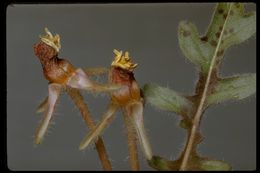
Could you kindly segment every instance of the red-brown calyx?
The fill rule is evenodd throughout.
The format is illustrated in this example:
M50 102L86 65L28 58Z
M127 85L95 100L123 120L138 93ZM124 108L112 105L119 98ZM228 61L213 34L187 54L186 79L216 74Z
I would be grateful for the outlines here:
M140 90L134 76L133 72L119 67L111 67L111 69L109 79L112 84L116 84L124 86L120 89L116 91L113 92L112 96L112 100L118 104L123 105L124 105L132 101L138 101L141 99Z
M55 49L41 41L41 42L38 43L34 45L34 50L35 54L39 59L41 63L43 68L43 72L46 79L51 82L54 83L62 84L66 83L67 80L75 70L75 69L72 64L71 64L66 60L58 58L58 53Z

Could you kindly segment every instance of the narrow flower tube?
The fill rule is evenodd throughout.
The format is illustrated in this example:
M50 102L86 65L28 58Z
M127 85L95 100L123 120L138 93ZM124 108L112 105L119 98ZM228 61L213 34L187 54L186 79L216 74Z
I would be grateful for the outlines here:
M82 150L86 148L91 142L99 136L112 120L117 109L117 106L113 104L111 104L106 112L103 116L100 122L96 125L94 129L84 137L80 144L79 149Z
M48 107L48 95L40 104L37 108L36 111L36 113L41 113L45 111Z
M83 70L79 68L80 69L78 69L68 78L67 85L73 88L82 89L91 89L93 87L92 82L90 79L90 78Z
M140 145L145 156L147 160L151 160L152 158L152 151L147 135L144 127L143 116L143 103L141 102L134 102L125 106L125 109L127 113L129 118L134 126L139 139Z
M48 101L48 110L47 108L46 113L40 124L40 125L36 131L35 140L36 145L41 143L49 125L55 108L56 103L59 97L61 90L61 85L57 84L49 84L48 88L49 92Z
M125 129L127 133L128 153L129 151L129 162L130 166L133 171L137 171L140 170L140 166L138 156L138 149L137 142L138 138L136 132L136 131L132 124L133 124L129 118L126 112L124 110L123 112L125 127Z
M90 81L90 76L85 73L82 69L78 68L68 79L67 83L66 84L72 88L83 89L96 92L107 92L116 90L120 88L120 86L119 85L101 84L95 82L91 80Z

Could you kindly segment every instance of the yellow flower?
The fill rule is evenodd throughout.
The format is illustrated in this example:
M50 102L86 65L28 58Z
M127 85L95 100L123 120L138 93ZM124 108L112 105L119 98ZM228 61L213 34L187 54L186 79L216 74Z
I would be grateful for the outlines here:
M114 62L113 60L111 66L118 67L131 71L139 64L134 64L131 60L129 56L129 53L127 52L126 51L124 56L122 51L117 51L119 50L114 49L114 52L116 56L115 57Z
M46 35L44 36L40 36L41 41L42 41L46 44L50 46L56 50L58 53L61 47L60 42L60 37L57 33L54 37L48 29L46 26L45 29Z

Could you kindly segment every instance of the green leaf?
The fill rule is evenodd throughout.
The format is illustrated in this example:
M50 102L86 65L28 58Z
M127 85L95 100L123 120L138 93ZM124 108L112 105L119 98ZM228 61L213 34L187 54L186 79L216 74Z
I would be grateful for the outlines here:
M255 93L256 89L256 74L242 74L244 75L240 75L221 79L217 85L214 92L207 98L207 104L211 104L220 103L229 100L233 99L234 100L240 100L245 98Z
M196 26L191 23L186 21L182 21L179 25L178 32L179 44L182 51L185 56L186 57L193 63L202 68L203 72L208 70L209 62L210 57L212 57L214 50L209 44L208 42L201 41Z
M194 156L190 157L189 163L187 169L187 171L228 171L232 170L232 166L227 163L221 160L211 159L212 158L203 157L196 155ZM150 166L155 169L157 170L164 171L179 171L181 163L182 158L180 158L176 160L169 160L159 156L153 156L151 160L147 160L149 165Z
M229 164L223 161L217 160L204 159L200 161L200 169L204 171L230 171L232 168Z
M152 167L157 170L166 171L174 170L170 167L168 166L170 166L169 161L159 156L153 156L151 160L147 160L148 164Z
M178 31L179 44L182 51L186 58L199 67L203 73L207 73L209 69L210 63L216 49L218 41L222 32L223 34L220 46L217 55L217 61L216 65L219 65L226 49L234 44L238 44L246 40L252 36L256 31L256 12L246 13L244 11L244 4L242 3L219 3L216 7L214 13L211 23L205 36L200 37L198 32L196 26L189 22L185 21L180 22L179 26ZM225 19L227 19L226 23L224 28ZM232 4L231 9L228 8Z
M192 105L192 103L187 99L183 96L174 91L167 88L161 87L157 85L153 84L146 84L143 89L145 98L146 101L160 109L167 111L173 111L177 113L181 113L182 111L191 109Z
M224 31L223 39L222 40L223 42L221 46L223 49L226 49L232 45L241 43L251 37L256 31L256 14L255 12L245 13L244 10L244 3L234 3L231 8L230 14L227 22ZM218 38L217 36L220 32L228 12L230 4L226 3L219 3L216 8L215 11L211 24L206 35L209 39L209 41L217 40Z

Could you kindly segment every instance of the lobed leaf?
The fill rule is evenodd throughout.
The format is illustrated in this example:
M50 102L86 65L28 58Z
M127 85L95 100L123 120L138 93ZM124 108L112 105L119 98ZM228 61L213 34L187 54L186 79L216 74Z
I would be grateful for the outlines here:
M234 100L240 100L250 96L251 95L255 93L256 89L256 74L242 74L244 75L240 75L221 79L217 85L214 92L207 98L207 104L214 104L223 102L229 100L233 99Z
M216 49L221 33L223 33L219 49L217 51L217 60L216 66L220 63L226 49L234 44L238 44L246 40L252 36L256 31L256 12L246 13L244 11L244 4L242 3L219 3L216 7L214 13L211 23L205 36L200 37L198 32L196 26L189 22L185 21L180 22L178 32L179 45L183 53L189 60L200 68L202 72L207 73L209 69L210 63ZM226 18L227 20L225 26L223 28ZM233 5L230 7L231 4Z
M188 58L191 62L200 67L201 67L202 71L207 71L208 69L210 56L212 56L214 52L214 49L210 46L208 42L201 41L199 34L195 25L190 22L185 21L181 21L179 25L178 32L179 44L182 51L186 58Z
M245 13L244 7L244 3L234 3L231 7L231 9L226 26L224 29L224 33L221 46L224 50L231 46L235 44L238 44L246 40L252 36L256 31L256 14L255 12ZM230 4L226 3L219 3L216 7L211 24L207 32L206 37L208 37L210 42L218 39L221 30L226 17L228 13L229 7Z
M157 85L153 84L146 84L144 87L143 92L144 90L144 96L146 101L160 109L167 111L173 111L177 113L181 113L182 111L191 109L192 105L192 103L187 99L183 96L174 91L167 88L161 87Z

